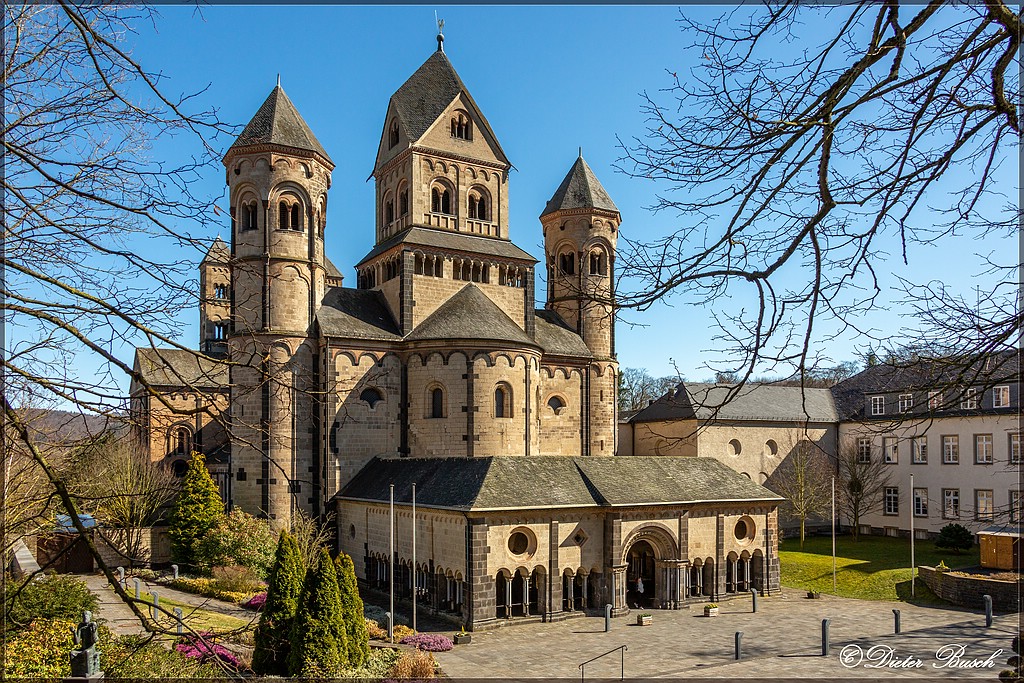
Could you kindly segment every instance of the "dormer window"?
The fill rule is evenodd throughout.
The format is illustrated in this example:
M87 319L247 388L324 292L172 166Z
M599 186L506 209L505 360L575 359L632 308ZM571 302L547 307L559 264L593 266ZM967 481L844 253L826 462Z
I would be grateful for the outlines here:
M451 119L451 137L468 141L472 139L472 130L471 121L465 113L461 112L457 112Z
M394 147L398 144L399 140L399 125L396 118L391 123L389 131L389 149Z

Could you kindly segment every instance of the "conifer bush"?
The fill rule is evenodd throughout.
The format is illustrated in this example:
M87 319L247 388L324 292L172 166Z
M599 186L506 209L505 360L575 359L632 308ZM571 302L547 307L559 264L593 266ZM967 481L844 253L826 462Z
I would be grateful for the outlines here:
M199 452L193 452L180 492L172 509L168 534L170 539L172 556L178 563L194 567L203 565L200 553L200 542L224 515L224 506L221 500L219 490L212 478L205 464L205 455Z
M292 625L295 617L306 570L299 548L294 538L287 531L281 531L274 560L268 580L269 584L260 619L254 635L255 646L252 665L255 672L262 675L286 675Z
M346 628L347 650L347 661L350 668L358 668L363 666L369 655L369 635L366 621L363 616L364 610L363 602L359 594L355 571L354 563L351 556L341 552L335 560L335 565L342 608L343 620Z
M335 567L326 548L321 548L319 560L315 566L307 570L294 622L292 627L291 648L288 659L288 670L290 675L306 678L335 678L347 660L347 639Z
M941 528L935 542L936 548L951 550L958 554L962 551L970 550L974 544L974 536L965 526L954 523L950 523Z

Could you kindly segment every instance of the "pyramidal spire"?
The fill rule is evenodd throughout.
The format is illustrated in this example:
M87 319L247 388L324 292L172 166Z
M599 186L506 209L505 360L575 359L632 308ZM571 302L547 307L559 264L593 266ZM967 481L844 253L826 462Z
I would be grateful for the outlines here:
M552 197L547 203L542 216L561 210L569 209L594 208L618 213L618 209L607 192L585 160L582 155L582 147L580 147L578 157Z
M228 151L256 145L278 145L317 153L333 166L329 156L280 85L280 74L278 74L278 82L269 95Z

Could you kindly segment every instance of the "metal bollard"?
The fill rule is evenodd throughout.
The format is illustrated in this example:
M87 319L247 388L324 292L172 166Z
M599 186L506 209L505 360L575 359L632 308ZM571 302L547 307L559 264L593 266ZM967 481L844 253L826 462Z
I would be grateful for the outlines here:
M159 596L157 592L153 590L152 595L152 616L154 620L159 620Z
M894 615L894 634L901 634L901 611L898 609L893 609L892 611Z
M740 660L741 656L741 645L743 633L742 631L736 631L735 634L735 660Z
M752 612L757 614L758 608L758 594L756 589L751 589L750 591L752 598Z
M175 617L177 621L176 630L177 635L182 635L183 631L183 613L181 608L176 607L173 611Z
M829 631L831 619L823 619L821 623L821 652L822 656L828 656L830 648L830 636Z
M390 642L394 642L394 637L393 618L391 612L386 612L385 614L387 621L387 627L388 637Z
M604 632L610 632L611 620L611 614L613 608L611 604L605 604L605 623Z
M118 574L118 580L120 584L123 584L125 580L125 568L119 565L116 569Z
M983 596L985 611L985 622L986 628L991 627L993 622L992 596L987 594Z
M141 596L141 586L139 578L133 578L135 597L138 600Z
M179 576L179 568L177 564L172 564L171 567L173 574L173 580L178 580Z

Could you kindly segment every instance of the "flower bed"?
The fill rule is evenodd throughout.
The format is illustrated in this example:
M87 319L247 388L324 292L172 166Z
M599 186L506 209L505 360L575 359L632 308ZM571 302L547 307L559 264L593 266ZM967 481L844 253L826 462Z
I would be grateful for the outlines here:
M254 597L254 592L241 592L224 590L218 586L216 580L208 578L193 578L181 577L175 580L168 581L166 585L172 588L207 597L237 604L242 603Z
M242 606L250 609L257 610L257 611L263 608L266 602L267 596L267 592L261 592L253 596L243 603Z
M242 668L237 656L226 648L211 641L212 633L203 633L198 637L191 636L176 644L174 649L185 657L202 662L207 662L217 659L237 670Z
M433 652L442 652L452 650L454 645L451 639L441 634L418 634L404 637L399 641L401 644L410 645L422 650Z

